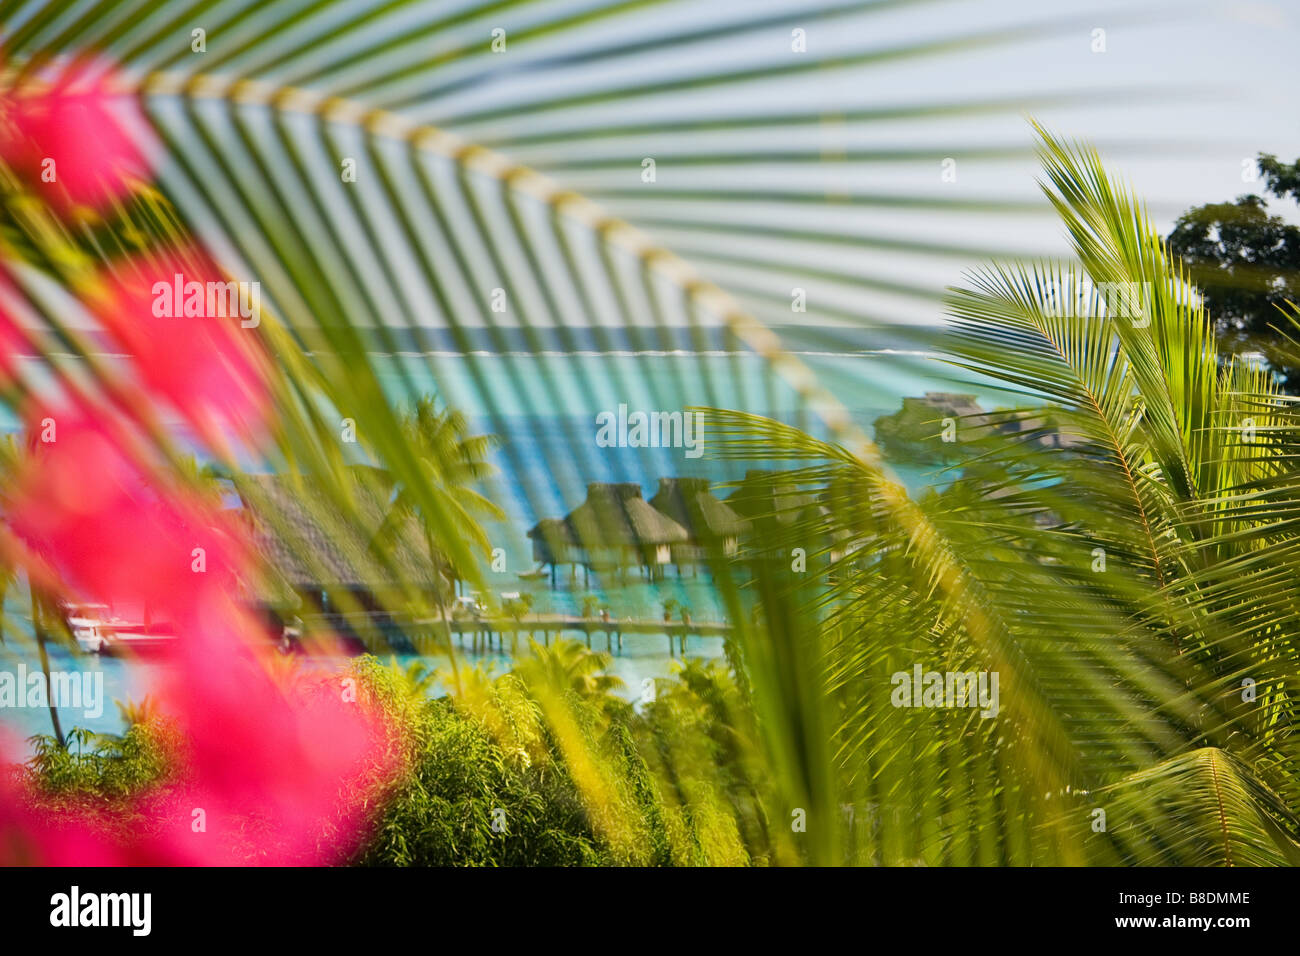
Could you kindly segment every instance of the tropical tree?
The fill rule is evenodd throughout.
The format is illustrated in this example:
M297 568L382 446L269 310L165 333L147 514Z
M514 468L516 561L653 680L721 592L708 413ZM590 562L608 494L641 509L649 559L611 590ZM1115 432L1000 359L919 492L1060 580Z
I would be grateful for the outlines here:
M780 620L742 648L768 753L802 757L802 794L828 810L833 800L857 809L856 818L809 823L810 843L833 858L882 863L1292 863L1300 859L1300 779L1296 775L1297 610L1289 595L1300 547L1291 449L1299 421L1267 371L1219 356L1211 319L1136 199L1106 173L1095 152L1040 132L1046 195L1066 225L1078 261L1013 263L985 268L950 295L952 327L937 344L948 362L1017 397L1009 418L1021 427L987 434L974 461L948 489L913 500L893 478L871 443L845 426L836 442L820 440L778 422L732 412L712 412L731 454L745 456L764 443L801 465L787 476L822 491L827 508L810 511L790 539L808 541L845 529L861 544L823 587L755 567L765 618ZM1000 677L1000 689L974 707L944 701L942 678L949 673ZM935 699L897 694L916 670L942 681ZM1057 439L1038 427L1050 405Z
M1172 251L1186 263L1192 280L1203 295L1225 353L1261 352L1280 376L1287 391L1294 394L1300 386L1295 380L1300 367L1287 363L1289 323L1286 318L1288 303L1300 297L1300 228L1278 215L1270 214L1265 197L1253 193L1240 196L1233 202L1211 203L1191 208L1179 217L1167 240ZM1300 161L1288 164L1269 154L1259 154L1256 163L1265 192L1278 200L1300 201Z
M788 386L800 417L821 416L836 441L819 445L798 431L762 430L763 452L838 462L841 493L880 520L864 541L881 541L902 590L881 589L874 607L894 636L915 634L1015 673L1034 621L958 559L956 531L880 476L879 461L815 378L764 324L790 320L791 288L826 282L852 295L813 296L809 324L859 331L875 319L873 308L842 303L881 294L934 304L925 283L835 263L843 248L952 259L998 250L828 224L847 209L1024 215L1026 203L942 193L884 194L845 175L881 162L937 164L931 150L874 144L873 123L1067 104L1072 95L881 100L868 73L958 50L969 53L1077 30L1066 18L996 29L961 26L881 43L872 23L898 9L875 1L755 9L739 3L705 19L669 17L647 37L644 17L671 9L657 0L600 0L580 8L531 2L443 7L408 3L151 5L43 0L25 5L5 31L1 93L10 127L31 135L0 143L0 243L4 401L25 416L54 382L74 407L103 410L117 449L168 491L186 486L176 436L163 423L179 413L193 438L229 474L247 460L313 478L324 490L319 526L366 525L346 467L364 459L382 470L426 529L429 555L477 582L479 541L443 471L458 428L412 426L400 407L435 386L449 407L483 406L490 431L504 435L519 409L597 410L633 390L652 408L679 408L687 385L710 397L719 389L717 350L770 374L736 377L737 405L763 402ZM941 766L922 722L911 736L868 728L861 683L884 659L852 617L808 613L855 605L848 583L830 600L768 562L743 594L736 574L716 577L743 661L736 695L754 709L754 756L766 770L758 830L734 823L713 785L682 786L674 803L660 781L711 752L704 736L664 747L651 775L630 730L572 692L542 688L512 715L537 714L567 780L553 806L573 811L613 862L878 859L959 858L1058 859L1043 836L1044 801L1075 780L1069 736L1034 695L1016 693L1014 735L959 734ZM264 310L236 333L194 334L218 326L155 322L127 293L179 272L258 286ZM478 769L456 806L482 814L509 721L439 724L430 770L453 775L466 753ZM538 510L600 464L591 442L546 447L542 469L510 443L502 449L519 494ZM632 377L620 361L529 374L519 357L592 351L691 353L667 373ZM870 786L863 799L904 822L874 828L849 850L838 825L843 800ZM584 77L668 49L678 71L583 88ZM769 96L774 79L845 91L835 99ZM384 833L401 860L404 833L423 833L424 803ZM1138 618L1156 623L1194 612L1171 598ZM331 725L315 719L280 739L304 747ZM1009 804L988 752L1025 784ZM1025 153L1013 143L969 149L970 162ZM1177 357L1163 351L1134 360L1141 372L1175 368ZM843 48L791 45L808 36L837 36ZM1154 535L1162 582L1173 541ZM846 344L834 331L809 333L823 350ZM271 779L280 766L335 768L304 760L254 768ZM1194 388L1180 388L1169 406L1199 405ZM1156 684L1186 710L1185 684ZM807 834L790 835L791 813L807 816ZM81 137L66 137L51 117L76 124ZM537 789L520 784L519 803L535 805ZM547 859L588 861L586 849ZM14 365L10 345L35 359ZM1132 483L1174 480L1142 472Z
M57 630L63 623L52 600L36 583L34 574L28 569L27 578L32 640L35 644L46 688L51 688L48 644L52 637L47 622L54 622ZM6 487L13 479L24 457L23 447L13 435L6 435L0 443L0 487ZM3 642L6 614L4 600L11 586L16 582L18 568L14 566L12 557L0 570L0 642ZM60 747L65 746L65 736L59 716L57 703L52 694L47 694L47 701L53 732L53 741ZM20 554L16 549L11 549L14 555Z
M613 658L606 652L593 651L579 642L561 639L548 647L531 642L532 654L518 664L516 670L527 684L539 682L557 692L572 692L583 698L601 698L625 685L617 676L606 673Z
M418 520L424 536L429 562L441 574L444 569L454 579L460 577L454 564L448 567L449 541L465 542L484 557L491 549L490 538L480 522L485 519L502 520L505 513L477 489L495 470L487 459L494 442L492 436L470 435L467 419L462 412L439 408L433 396L422 396L399 422L407 444L417 457L423 481L422 490L433 502L424 505L415 488L398 481L393 499L376 534L378 544L389 545L412 515ZM447 603L445 596L439 602L444 611Z

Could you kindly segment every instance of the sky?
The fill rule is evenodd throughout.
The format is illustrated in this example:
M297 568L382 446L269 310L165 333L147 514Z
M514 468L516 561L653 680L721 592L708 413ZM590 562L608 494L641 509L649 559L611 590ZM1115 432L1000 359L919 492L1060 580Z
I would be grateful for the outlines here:
M725 286L768 322L788 319L791 288L807 288L810 304L875 322L934 323L941 315L936 296L990 256L1063 256L1068 250L1061 228L1041 196L1024 100L1065 96L1070 102L1032 105L1033 116L1057 134L1090 142L1146 202L1162 235L1189 206L1261 190L1251 178L1257 152L1300 158L1300 111L1295 104L1296 52L1300 47L1300 0L878 0L693 0L639 5L614 17L586 16L616 0L537 0L505 6L466 0L391 5L379 0L338 0L277 33L275 25L315 6L314 0L227 0L205 12L211 52L192 57L167 28L156 54L139 56L138 67L253 75L274 86L302 86L449 130L471 143L485 143L637 226ZM843 122L852 110L975 103L1008 99L999 110ZM775 128L672 131L675 123L771 114L801 113L817 122ZM832 245L765 238L750 226L858 237ZM163 22L161 11L141 16L120 42L126 48ZM807 150L820 162L753 161L753 156L780 150ZM745 80L683 87L682 78L737 71ZM641 131L588 139L581 130L638 123ZM402 240L390 215L374 225L390 251ZM322 179L336 179L331 155L308 154ZM674 199L673 190L723 190L723 199ZM816 204L772 201L773 192L812 193ZM651 189L640 180L644 158L656 158L658 178ZM337 134L354 153L365 148L355 125ZM878 51L878 61L844 66L833 58ZM488 48L497 28L512 38L499 55ZM1274 210L1300 223L1295 204L1274 201ZM351 56L369 43L391 43L376 56ZM700 152L729 153L741 159L698 162ZM561 132L548 142L521 142L520 136ZM792 50L792 28L803 31L807 49ZM942 163L955 157L955 177L941 178ZM961 208L984 201L1003 204L1000 210ZM979 46L955 47L959 38L980 38ZM374 250L357 250L371 272ZM311 116L291 120L310 134ZM936 44L930 53L916 56L916 44ZM545 30L573 14L580 22ZM947 249L918 255L917 244ZM835 281L834 271L867 283Z
M880 9L837 14L834 4L711 0L655 9L528 48L523 59L449 97L419 98L412 83L387 90L417 117L493 143L635 223L646 220L653 236L725 284L782 297L794 279L781 269L753 270L718 259L739 249L735 235L711 236L658 223L663 215L810 229L826 227L871 235L970 247L972 255L935 258L877 248L827 250L745 238L743 244L784 265L840 269L922 290L867 293L801 277L815 299L886 322L935 322L935 296L992 250L1020 256L1060 256L1069 251L1060 226L1042 199L1026 111L1013 105L1001 112L839 124L836 114L856 108L1066 94L1070 104L1034 107L1033 116L1057 134L1096 144L1112 172L1124 178L1146 203L1162 235L1186 207L1260 191L1253 160L1262 151L1290 160L1300 157L1300 110L1295 103L1296 51L1300 49L1300 1L1224 0L1207 3L1075 0L965 0L880 4ZM706 63L720 69L785 63L791 23L805 27L808 57L832 57L868 49L897 50L915 42L983 33L993 45L875 63L685 92L623 96L568 112L527 108L557 96L667 82ZM821 188L874 194L1037 203L1037 214L905 209L869 204L793 209L759 203L673 203L652 190L628 195L636 155L658 156L658 185L773 190ZM694 134L689 141L652 132L625 140L515 147L512 137L558 124L674 120L778 109L819 111L827 120L820 128L764 139L765 132ZM547 71L529 71L529 58L564 57L564 51L727 21L740 9L752 20L785 11L794 19L758 31ZM789 147L811 136L825 152L900 148L908 154L898 162L673 166L673 150ZM570 169L574 156L627 156L629 163L612 169ZM978 147L999 155L958 160L955 181L940 182L940 162ZM470 114L505 103L520 105L509 116L478 122ZM1273 210L1300 223L1295 205L1274 201Z

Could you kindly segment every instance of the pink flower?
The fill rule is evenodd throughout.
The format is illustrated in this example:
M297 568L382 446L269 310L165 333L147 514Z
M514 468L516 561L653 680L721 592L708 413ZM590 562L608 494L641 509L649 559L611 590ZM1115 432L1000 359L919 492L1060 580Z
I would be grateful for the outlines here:
M181 625L186 639L178 645L175 669L159 691L164 706L178 717L194 777L184 799L205 811L206 833L194 834L189 811L166 835L171 852L196 862L216 864L247 862L249 848L246 833L250 819L262 824L265 835L256 848L260 862L276 864L324 863L345 858L361 839L369 813L349 789L367 779L385 779L397 769L389 742L394 731L337 676L303 674L288 688L273 680L260 658L266 652L248 644L245 637L255 629L234 609L214 599Z
M377 712L339 692L339 681L301 681L289 690L275 686L249 646L233 634L217 634L220 624L209 632L216 642L201 648L189 644L159 692L161 708L177 718L188 774L116 806L65 797L52 801L30 791L25 780L0 772L0 865L87 866L176 865L316 865L344 862L366 837L379 788L401 769L391 742L394 731ZM18 754L12 746L0 763Z
M0 863L104 865L339 862L362 840L373 804L367 797L398 769L394 729L336 676L304 674L289 686L273 677L261 628L238 602L241 587L257 570L244 526L167 473L149 442L116 409L67 398L55 408L28 396L24 408L31 445L4 489L8 533L35 582L48 591L84 600L145 606L174 623L177 635L153 694L163 712L179 724L188 770L182 780L139 796L127 810L145 815L147 826L130 828L105 805L63 800L53 812L20 781L0 778ZM267 357L236 309L217 315L212 296L230 288L206 255L191 251L161 260L135 260L105 278L91 307L108 334L131 356L142 399L169 403L211 447L263 437L272 413ZM95 204L113 197L113 177L133 154L124 135L117 139L104 95L55 87L30 100L8 102L14 129L0 143L0 153L29 176L38 168L37 156L54 155L61 186L72 201ZM0 381L11 372L22 332L0 313Z
M74 205L87 206L99 212L127 195L131 179L148 176L150 162L128 132L125 119L138 112L135 98L113 91L113 72L100 63L81 61L57 75L51 82L34 81L4 94L0 106L5 118L0 137L0 156L36 190L40 190L55 207L65 211Z
M217 447L232 439L252 440L264 433L270 412L266 359L251 318L243 318L239 310L261 308L252 283L228 282L204 254L195 252L182 256L172 256L151 264L138 262L106 279L107 292L94 308L102 324L122 350L132 355L142 383L177 409L204 440Z
M253 557L237 524L178 488L163 488L126 449L128 436L113 419L75 410L34 413L32 450L20 468L6 504L12 531L49 570L44 579L79 597L106 602L148 602L174 622L178 638L167 651L161 679L150 691L162 711L177 722L190 770L178 789L140 796L137 809L150 821L139 833L125 831L100 809L62 807L54 820L22 792L0 793L0 863L152 864L321 863L342 860L363 837L369 814L361 795L396 771L392 728L353 689L335 676L304 674L290 685L274 679L266 664L270 649L255 619L237 603L239 579L253 570Z
M29 427L32 448L14 476L6 504L11 530L60 577L66 588L85 600L140 602L165 610L186 608L199 587L231 588L245 554L225 517L177 494L166 497L153 486L145 469L124 450L125 438L107 415L93 418L82 410L34 412Z

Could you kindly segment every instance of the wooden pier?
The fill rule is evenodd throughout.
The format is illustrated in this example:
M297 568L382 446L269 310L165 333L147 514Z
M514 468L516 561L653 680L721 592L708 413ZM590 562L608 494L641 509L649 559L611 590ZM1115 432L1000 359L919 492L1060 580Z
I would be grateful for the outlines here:
M689 622L642 619L605 620L574 615L550 614L527 615L519 619L503 615L459 618L448 620L434 617L402 622L394 615L361 614L319 615L313 622L316 626L353 637L362 648L377 653L387 653L407 642L415 653L436 653L448 630L461 646L477 651L507 648L516 649L520 638L541 640L548 647L552 638L568 634L580 634L589 647L603 635L608 651L622 650L625 636L657 636L667 640L670 656L684 650L687 636L709 637L726 636L732 630L729 624L709 621Z
M313 615L305 620L309 630L331 631L354 641L357 649L386 655L407 645L413 653L437 653L445 643L448 630L459 645L475 651L516 649L520 639L536 639L548 646L552 638L568 634L580 635L589 648L593 646L593 637L603 637L607 651L622 650L625 636L657 637L667 640L671 657L684 650L687 637L725 637L733 630L729 623L706 621L664 621L660 619L603 619L561 614L530 614L518 619L504 615L446 619L435 617L403 620L399 615L360 612L345 614Z
M521 634L537 640L539 634L543 643L548 646L553 635L558 637L566 633L581 633L588 647L592 646L592 635L604 635L607 650L622 650L625 635L659 636L667 639L670 656L675 655L674 640L683 654L687 636L712 637L727 636L731 630L730 624L715 622L677 622L648 619L604 620L573 615L546 614L526 616L518 620L506 617L455 620L448 622L426 621L421 624L449 624L452 635L460 637L460 643L464 647L466 634L470 636L473 650L491 649L494 637L498 649L503 649L503 641L509 636L513 644Z

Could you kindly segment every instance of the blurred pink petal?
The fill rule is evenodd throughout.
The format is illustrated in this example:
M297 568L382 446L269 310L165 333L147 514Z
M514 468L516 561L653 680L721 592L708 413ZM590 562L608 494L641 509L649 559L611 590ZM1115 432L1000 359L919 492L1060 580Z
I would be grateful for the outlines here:
M64 589L85 598L108 602L147 602L173 620L179 638L168 651L162 679L151 691L163 712L178 722L191 770L180 789L155 802L140 798L153 823L146 836L126 840L98 814L64 811L57 824L0 793L0 832L25 834L21 842L0 843L0 861L17 862L37 854L43 862L231 864L251 861L274 864L334 862L346 856L363 837L368 816L350 786L393 774L393 731L336 677L305 674L288 688L272 678L263 660L269 651L255 619L237 603L238 579L251 569L252 554L240 536L243 526L177 490L160 492L145 469L128 455L110 420L74 411L48 411L32 422L33 448L17 473L7 506L13 532L58 575ZM195 570L195 548L203 548L204 568ZM203 810L204 829L193 828L195 810Z
M68 589L83 599L148 603L171 612L186 609L200 588L231 585L243 557L232 529L226 529L224 517L197 502L163 498L152 485L143 469L123 451L120 440L103 421L78 412L50 411L33 415L31 450L15 474L7 505L10 525L16 535L61 576Z
M228 284L218 269L202 254L170 258L151 264L141 262L108 278L108 293L96 310L102 324L122 350L132 355L144 384L171 403L206 440L255 439L264 431L270 411L265 359L254 325L246 327L239 313L239 283ZM190 299L185 290L202 289L202 296ZM186 308L190 303L201 304L201 312ZM235 289L233 304L227 293L233 285Z
M131 179L149 175L147 158L128 133L123 121L127 112L139 114L135 99L114 91L113 73L101 64L84 61L61 72L51 84L34 81L21 88L7 91L0 106L5 115L0 140L0 156L25 180L59 209L79 204L100 211L126 196Z
M343 786L367 771L391 772L393 768L376 763L377 755L388 752L387 736L391 731L343 686L339 678L305 674L290 689L277 685L245 638L256 626L220 596L208 591L180 627L186 638L176 648L175 667L160 689L160 700L179 721L194 768L194 787L189 795L206 813L207 833L200 839L186 829L179 833L178 851L210 863L240 862L226 857L238 852L241 832L251 811L275 839L264 847L266 863L326 863L351 849L338 835L357 835L363 820L362 808L343 799ZM317 846L327 820L339 830L327 848Z

